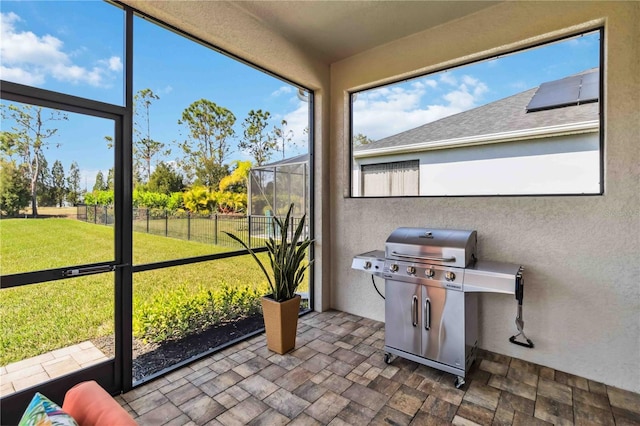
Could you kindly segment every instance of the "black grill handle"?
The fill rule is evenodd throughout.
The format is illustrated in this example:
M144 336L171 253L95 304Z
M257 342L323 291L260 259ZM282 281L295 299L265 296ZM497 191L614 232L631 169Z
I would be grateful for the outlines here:
M509 340L510 342L517 345L529 348L534 348L534 344L533 343L530 339L526 338L526 343L516 340L516 336L513 336L509 338Z
M524 291L524 280L522 274L522 270L520 270L517 275L516 277L515 288L515 297L518 302L519 305L522 305L523 301Z
M524 322L522 318L522 308L524 288L523 269L521 266L516 276L515 291L515 298L517 299L518 305L516 320L516 325L519 333L509 338L509 341L514 344L524 347L533 348L534 346L533 342L525 336L523 329L524 325ZM516 339L520 336L527 342L523 342Z

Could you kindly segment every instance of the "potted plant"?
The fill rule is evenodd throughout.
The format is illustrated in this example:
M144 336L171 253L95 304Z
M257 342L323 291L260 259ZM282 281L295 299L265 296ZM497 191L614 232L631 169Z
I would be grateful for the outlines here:
M261 298L268 349L283 355L295 347L297 324L301 298L296 292L304 277L305 272L311 263L305 263L306 251L312 241L302 236L305 226L306 214L302 217L292 235L289 231L294 204L291 204L283 222L278 216L272 216L276 224L275 231L279 238L269 237L266 244L272 276L263 263L252 249L234 234L224 232L230 237L241 244L252 255L267 279L271 293Z

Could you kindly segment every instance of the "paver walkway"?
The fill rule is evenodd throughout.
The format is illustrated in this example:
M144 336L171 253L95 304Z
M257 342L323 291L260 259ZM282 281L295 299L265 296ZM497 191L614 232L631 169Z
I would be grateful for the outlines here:
M34 357L0 367L0 397L69 373L104 361L108 359L90 340L75 345L63 348Z
M260 335L150 382L116 398L141 425L331 425L420 425L443 424L474 425L511 424L522 425L571 424L640 425L640 395L507 356L481 351L461 390L454 387L454 376L398 357L390 366L383 361L384 324L341 312L311 313L300 318L296 349L283 357L266 349L264 335Z

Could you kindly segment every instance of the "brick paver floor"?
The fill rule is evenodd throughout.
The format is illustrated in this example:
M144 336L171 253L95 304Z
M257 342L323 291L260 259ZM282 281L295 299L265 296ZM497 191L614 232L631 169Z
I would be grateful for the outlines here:
M4 396L69 373L108 360L105 355L89 341L80 343L0 367L0 396Z
M507 356L481 351L462 388L456 390L453 375L399 358L387 366L383 358L384 323L340 312L311 313L300 318L296 349L285 356L276 354L266 348L264 335L257 336L141 386L116 398L141 425L417 425L448 424L469 425L514 424L518 425L571 424L640 425L640 395Z

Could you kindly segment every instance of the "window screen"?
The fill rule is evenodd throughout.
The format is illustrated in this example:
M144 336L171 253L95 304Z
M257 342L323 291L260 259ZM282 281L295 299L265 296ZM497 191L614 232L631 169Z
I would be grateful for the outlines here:
M404 196L419 195L419 160L363 165L361 166L362 182L362 192L363 196Z
M603 29L597 29L521 50L396 82L351 93L351 196L485 196L561 194L603 194L604 115L603 98ZM408 160L419 161L420 184L418 189L418 170Z

